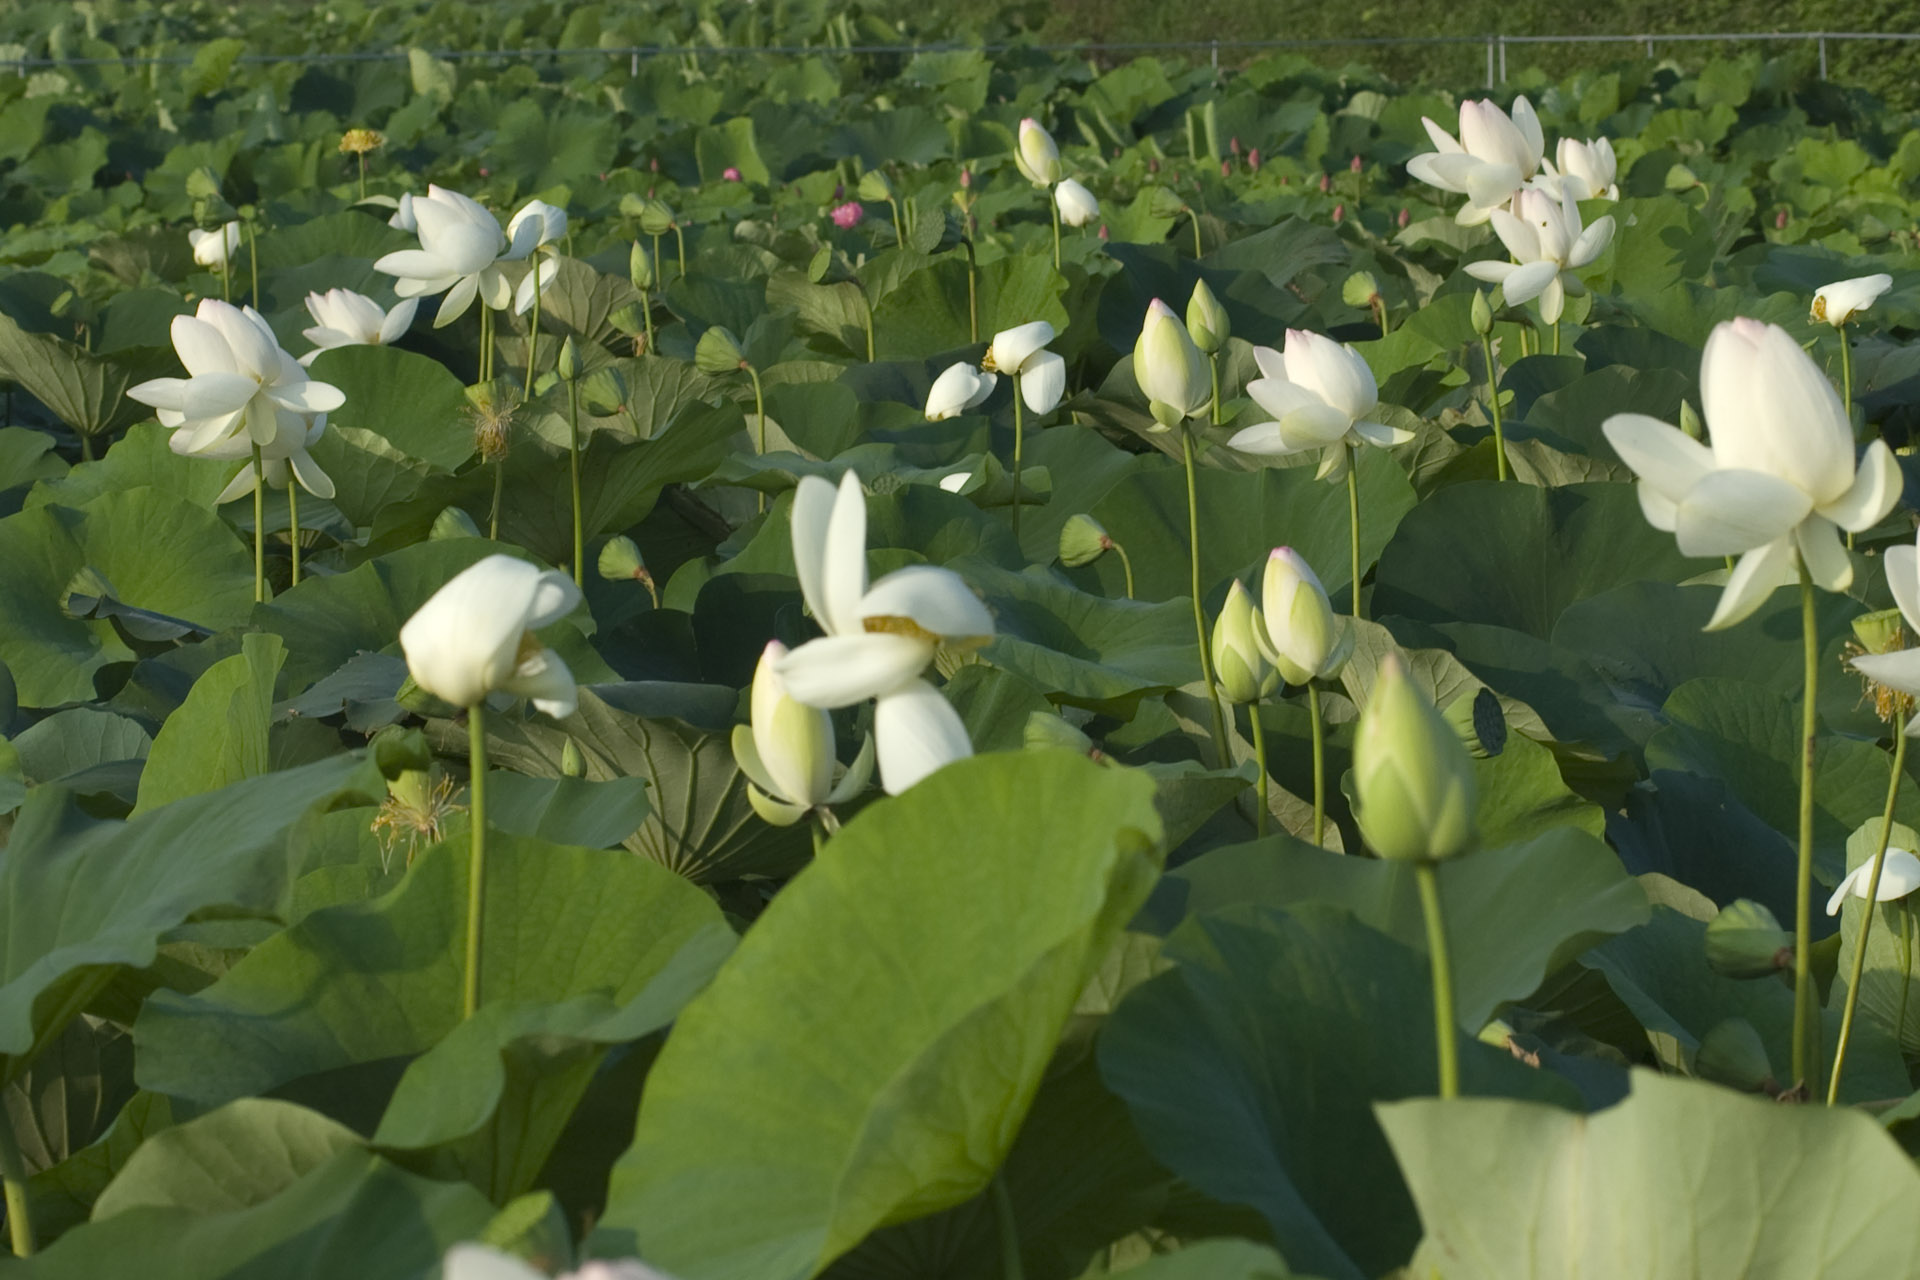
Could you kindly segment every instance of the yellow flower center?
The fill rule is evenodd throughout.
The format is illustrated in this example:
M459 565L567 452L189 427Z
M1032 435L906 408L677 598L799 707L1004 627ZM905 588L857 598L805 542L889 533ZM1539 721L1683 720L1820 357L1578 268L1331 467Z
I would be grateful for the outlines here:
M378 131L365 128L356 128L347 131L342 137L338 147L339 152L347 154L362 154L375 150L384 145L385 138Z

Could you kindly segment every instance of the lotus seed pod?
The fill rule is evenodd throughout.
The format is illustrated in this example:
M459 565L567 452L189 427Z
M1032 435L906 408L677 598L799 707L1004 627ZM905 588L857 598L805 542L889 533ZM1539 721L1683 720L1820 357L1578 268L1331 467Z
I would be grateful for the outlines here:
M649 236L662 236L673 230L675 220L673 211L665 202L658 199L647 199L642 206L640 214L640 223L642 231Z
M1089 515L1083 513L1072 515L1061 529L1058 558L1065 567L1078 567L1092 562L1114 546L1113 540L1104 528Z
M1778 1087L1762 1040L1756 1029L1746 1019L1734 1018L1715 1024L1702 1038L1694 1056L1693 1073L1701 1078L1747 1092L1772 1092Z
M877 202L884 202L893 198L893 189L885 173L877 169L870 170L861 176L856 189L861 200Z
M372 741L374 760L383 777L391 782L407 771L424 771L430 769L433 759L431 749L420 729L390 725L380 731Z
M1508 734L1506 720L1498 698L1491 690L1483 686L1473 694L1456 697L1441 713L1454 728L1462 744L1475 759L1483 759L1498 755L1504 748Z
M571 778L584 778L586 770L585 761L578 745L572 738L568 738L564 744L560 770L564 776Z
M1064 748L1083 755L1092 755L1096 748L1091 738L1058 714L1045 711L1031 712L1023 729L1023 744L1027 749Z
M1857 641L1868 654L1884 654L1906 647L1906 639L1900 610L1896 608L1856 616L1851 625Z
M737 338L724 327L714 326L703 333L697 343L694 362L700 371L710 374L736 372L746 365L745 357Z
M1368 845L1383 859L1438 861L1465 853L1474 843L1477 789L1472 762L1456 733L1413 681L1399 655L1390 653L1382 662L1360 717L1354 741L1352 770L1356 820Z
M1342 283L1342 300L1346 305L1357 308L1368 308L1379 292L1376 278L1370 272L1355 272Z
M1471 323L1475 332L1483 338L1490 334L1493 326L1493 318L1491 308L1484 290L1476 290L1470 312Z
M1748 979L1767 977L1791 968L1794 958L1795 938L1791 932L1783 929L1771 911L1764 905L1741 898L1723 908L1707 926L1705 932L1705 950L1708 963L1715 973L1731 978Z
M601 548L597 562L597 571L603 579L614 581L627 581L640 579L647 571L639 549L631 538L621 535L611 539Z

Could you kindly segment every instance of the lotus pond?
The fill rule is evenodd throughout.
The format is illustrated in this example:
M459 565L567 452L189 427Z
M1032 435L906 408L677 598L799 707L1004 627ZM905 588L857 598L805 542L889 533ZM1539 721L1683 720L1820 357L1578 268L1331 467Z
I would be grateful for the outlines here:
M1920 1275L1919 776L1904 747L1919 682L1920 128L1863 94L1757 58L1521 78L1486 97L1273 55L1237 68L1013 50L851 51L918 32L862 13L705 7L643 30L604 7L330 5L305 32L251 12L234 38L199 43L196 6L22 6L0 31L0 637L0 1149L12 1277L844 1280ZM430 49L607 48L668 39L681 53L488 61ZM779 42L808 51L724 57L709 46Z

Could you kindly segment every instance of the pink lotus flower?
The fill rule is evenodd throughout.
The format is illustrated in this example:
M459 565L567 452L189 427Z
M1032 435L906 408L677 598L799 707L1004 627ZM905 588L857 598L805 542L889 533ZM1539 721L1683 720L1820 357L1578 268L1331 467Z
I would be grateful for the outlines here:
M1331 178L1329 174L1324 173L1320 176L1319 185L1319 190L1324 193L1330 191L1331 185Z
M1105 241L1110 239L1109 230L1106 224L1101 224L1097 233L1100 240Z
M722 178L727 181L734 182L741 181L741 173L737 167L729 166L723 170Z
M1352 158L1350 164L1350 171L1354 173L1358 173L1362 172L1363 166L1362 158L1356 153Z
M963 168L960 174L960 184L963 189L970 189L973 182L973 177L970 168Z
M1777 214L1775 220L1775 226L1777 230L1783 229L1788 225L1789 217L1789 212L1785 209L1781 209Z
M1259 148L1254 148L1248 153L1247 162L1250 171L1257 172L1261 165L1262 157Z
M1339 224L1344 218L1344 203L1335 205L1332 214L1332 220L1335 224Z
M830 215L831 219L836 226L842 229L851 229L860 224L864 217L864 207L858 202L848 202L832 208Z
M1410 210L1404 207L1399 212L1397 219L1397 223L1400 228L1404 228L1408 226L1410 221Z

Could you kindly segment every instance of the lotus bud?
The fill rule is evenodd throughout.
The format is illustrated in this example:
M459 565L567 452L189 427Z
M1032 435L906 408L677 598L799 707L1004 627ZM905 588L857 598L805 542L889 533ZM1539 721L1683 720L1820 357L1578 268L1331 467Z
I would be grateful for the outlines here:
M652 288L655 281L655 273L652 257L641 243L635 241L630 254L630 279L635 288L644 292Z
M1331 178L1329 174L1324 173L1320 176L1319 183L1319 190L1324 193L1329 192L1331 188Z
M1456 734L1413 681L1399 655L1390 653L1381 663L1358 724L1353 747L1352 768L1356 820L1367 843L1380 857L1391 860L1440 860L1465 853L1474 842L1477 790L1472 762Z
M1030 116L1020 121L1015 161L1020 172L1036 185L1050 187L1061 179L1063 172L1057 145L1046 129Z
M433 522L429 532L429 541L436 541L467 537L480 537L480 531L476 523L468 513L456 506L449 506L441 511Z
M586 771L585 760L576 741L569 736L564 745L560 767L562 775L571 778L584 778Z
M673 210L665 202L655 198L649 198L643 203L640 214L640 223L643 233L649 236L663 236L673 230L675 221Z
M1396 221L1399 228L1404 229L1410 224L1410 210L1404 206L1398 213Z
M1237 135L1230 137L1229 150L1234 157L1238 157L1241 153L1241 144Z
M1338 224L1342 222L1344 218L1345 212L1344 203L1337 204L1332 212L1331 219L1333 223Z
M1262 160L1262 153L1257 147L1249 151L1247 158L1247 164L1250 171L1257 173L1261 166Z
M1764 1044L1757 1030L1746 1019L1734 1018L1717 1023L1702 1037L1694 1056L1693 1071L1697 1077L1743 1091L1774 1093L1778 1087Z
M1222 159L1220 163L1222 176L1225 177L1230 177L1232 173L1232 161L1229 159Z
M1097 200L1085 186L1073 179L1066 179L1055 185L1054 200L1062 222L1070 227L1081 228L1099 216L1099 206Z
M700 371L714 375L736 371L747 366L746 358L737 338L724 327L714 326L703 333L697 343L694 362Z
M1684 435L1695 440L1703 440L1705 435L1704 423L1699 413L1690 402L1683 400L1681 405L1679 426Z
M1484 290L1476 290L1471 306L1470 313L1471 324L1475 332L1483 338L1489 336L1493 327L1493 317L1489 301Z
M1114 541L1103 527L1089 515L1083 513L1071 516L1061 529L1059 544L1059 559L1065 567L1079 567L1092 562L1114 547Z
M1064 748L1083 755L1096 755L1096 746L1091 738L1060 715L1050 711L1035 711L1030 713L1023 730L1023 744L1027 749Z
M963 190L970 190L973 184L973 176L970 168L962 168L959 179L960 185Z
M742 173L736 166L727 166L722 173L722 177L724 181L733 182L740 182L742 179Z
M611 539L601 548L597 562L597 571L602 578L611 581L638 580L647 574L646 566L637 546L629 536L621 535Z
M1782 928L1774 914L1764 905L1742 898L1723 908L1707 925L1705 932L1705 950L1708 963L1714 972L1724 977L1746 979L1769 977L1792 967L1795 953L1795 936Z
M1186 324L1191 338L1201 352L1211 354L1224 348L1231 335L1231 322L1229 316L1205 281L1197 281L1186 310Z
M1177 315L1158 297L1151 302L1133 352L1133 373L1140 388L1152 403L1168 407L1177 419L1199 413L1211 400L1210 373L1205 359ZM1155 419L1166 424L1166 417L1156 410Z
M1212 632L1211 655L1217 684L1222 696L1229 702L1236 705L1258 702L1277 687L1278 675L1262 654L1260 640L1264 624L1250 594L1237 578L1231 583L1227 600Z
M1345 664L1354 643L1352 634L1335 615L1323 586L1304 558L1290 548L1282 547L1271 552L1262 583L1262 611L1268 643L1267 652L1278 673L1290 685L1304 685L1317 678L1330 678Z
M1356 154L1352 156L1349 167L1351 172L1357 174L1363 172L1363 161L1360 155Z
M1854 618L1851 625L1857 642L1867 654L1884 654L1906 647L1906 637L1900 610L1896 608L1860 615Z
M1491 690L1483 686L1473 694L1457 697L1442 711L1442 715L1454 729L1462 744L1475 759L1484 759L1498 755L1504 748L1508 734L1506 720L1498 698Z
M1775 230L1784 230L1788 224L1789 220L1789 211L1783 208L1777 212L1774 221Z
M577 379L581 372L581 364L579 352L574 337L569 334L563 341L556 363L556 372L563 381L571 382Z

